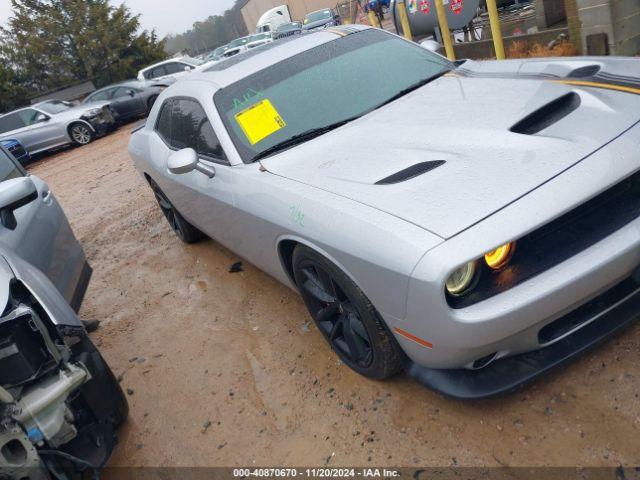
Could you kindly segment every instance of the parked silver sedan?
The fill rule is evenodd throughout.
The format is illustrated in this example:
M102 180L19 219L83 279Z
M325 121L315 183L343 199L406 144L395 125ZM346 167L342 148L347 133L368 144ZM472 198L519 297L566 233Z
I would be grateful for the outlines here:
M75 106L71 103L57 100L50 100L4 114L0 118L0 140L11 139L18 140L31 155L68 144L84 145L89 143L97 136L116 128L116 122L106 102L88 105Z
M578 354L640 317L640 59L608 58L544 59L455 64L413 43L379 30L346 25L275 43L218 64L171 87L161 94L145 126L133 134L128 148L137 167L151 185L160 206L178 236L188 243L208 235L301 294L321 333L346 365L371 378L384 379L404 368L425 385L458 398L480 398L508 391Z

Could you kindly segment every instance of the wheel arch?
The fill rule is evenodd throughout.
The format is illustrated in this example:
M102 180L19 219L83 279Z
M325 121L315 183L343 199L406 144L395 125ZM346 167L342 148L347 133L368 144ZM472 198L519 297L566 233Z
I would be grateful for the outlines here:
M367 295L365 288L363 286L345 266L342 262L325 250L307 239L291 235L287 235L280 237L277 241L277 250L280 263L290 283L297 289L293 273L293 253L297 245L302 245L315 251L324 257L338 268L357 286Z
M298 245L303 245L317 252L331 262L338 268L361 290L377 311L383 326L389 335L390 339L396 346L402 357L402 361L405 365L408 358L406 353L399 343L393 331L392 327L381 313L377 306L367 293L367 290L363 286L342 263L324 249L303 238L291 235L286 235L279 238L276 242L279 260L286 275L294 289L299 290L295 281L293 273L293 252Z

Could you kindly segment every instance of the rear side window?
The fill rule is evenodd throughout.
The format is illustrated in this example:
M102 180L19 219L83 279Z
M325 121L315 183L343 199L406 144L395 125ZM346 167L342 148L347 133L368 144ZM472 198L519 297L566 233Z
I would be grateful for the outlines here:
M26 125L17 113L12 113L0 118L0 133L3 133L22 128Z
M166 74L173 74L183 72L185 71L185 69L188 65L180 63L170 63L165 65Z
M156 131L172 148L178 150L186 148L193 148L201 156L212 159L219 159L226 160L226 156L221 146L217 136L204 110L198 102L192 99L178 98L167 101L163 106L156 124Z
M153 68L152 70L148 71L144 74L145 78L150 79L157 78L166 75L166 71L164 65Z
M157 133L161 136L166 143L171 144L171 119L173 100L167 100L163 105L160 112L157 120L155 129Z

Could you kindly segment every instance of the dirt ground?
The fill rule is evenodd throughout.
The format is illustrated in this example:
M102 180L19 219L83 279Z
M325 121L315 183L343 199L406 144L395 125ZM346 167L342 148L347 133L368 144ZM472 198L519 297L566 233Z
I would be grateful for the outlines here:
M211 240L192 246L183 245L171 231L146 184L135 171L127 153L130 125L88 146L64 151L37 161L28 170L46 180L61 203L95 271L80 315L102 320L102 327L92 336L128 391L131 413L110 466L345 466L349 465L430 466L608 466L640 464L640 324L585 357L528 388L504 398L477 403L463 403L439 396L402 376L387 382L373 382L355 374L337 360L321 337L296 294L245 262L244 273L228 274L229 266L241 259Z

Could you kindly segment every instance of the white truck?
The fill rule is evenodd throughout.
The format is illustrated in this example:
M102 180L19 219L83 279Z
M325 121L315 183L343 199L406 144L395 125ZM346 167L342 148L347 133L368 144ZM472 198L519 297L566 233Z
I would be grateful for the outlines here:
M275 7L269 10L262 15L258 21L256 27L256 33L269 32L273 32L281 25L292 21L288 5L280 5L282 6Z

